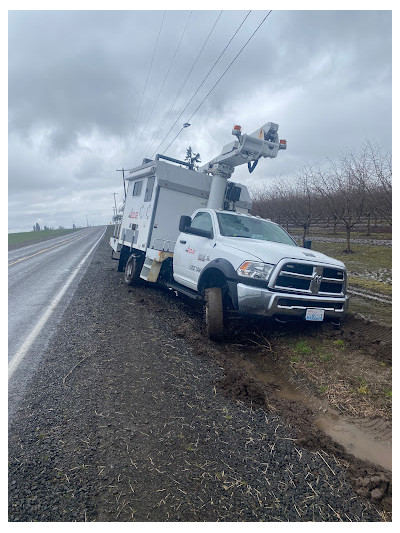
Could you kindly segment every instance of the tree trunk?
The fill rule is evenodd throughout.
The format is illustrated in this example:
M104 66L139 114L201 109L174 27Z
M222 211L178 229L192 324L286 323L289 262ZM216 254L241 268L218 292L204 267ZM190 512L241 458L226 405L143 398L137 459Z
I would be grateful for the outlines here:
M351 226L346 225L346 248L344 251L344 253L350 253L352 252L350 244Z
M302 245L304 248L305 241L306 239L308 226L306 224L304 225L303 226L303 232L302 241Z
M367 223L367 236L370 236L370 214L368 214Z

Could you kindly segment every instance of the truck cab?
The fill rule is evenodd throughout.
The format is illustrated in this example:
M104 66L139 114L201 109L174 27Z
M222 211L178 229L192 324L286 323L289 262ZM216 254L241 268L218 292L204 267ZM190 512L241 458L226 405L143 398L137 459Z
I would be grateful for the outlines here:
M285 318L294 317L310 321L322 321L327 318L340 321L348 309L348 299L346 295L347 276L344 264L323 254L300 247L282 227L271 221L245 214L213 209L197 209L191 217L182 216L180 226L181 232L176 242L173 260L173 277L176 282L198 293L206 295L208 289L218 288L219 296L212 298L222 298L221 309L229 308L241 314Z

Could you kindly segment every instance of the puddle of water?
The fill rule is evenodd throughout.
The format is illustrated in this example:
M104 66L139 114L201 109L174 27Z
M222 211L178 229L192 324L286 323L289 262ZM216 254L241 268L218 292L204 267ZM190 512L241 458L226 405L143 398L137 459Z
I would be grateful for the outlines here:
M392 470L392 448L391 443L379 441L374 438L365 431L350 423L345 421L329 407L325 407L324 412L319 415L315 422L316 426L336 442L344 447L347 452L362 460L366 460L378 465L390 471ZM254 366L251 373L260 381L267 384L272 383L276 384L280 388L276 392L276 397L294 401L298 401L309 408L314 411L319 410L321 406L321 401L298 389L288 382L284 375L274 367L266 369L263 371L255 371ZM250 370L250 366L246 365Z
M370 436L364 431L351 424L346 422L336 415L327 413L317 418L316 423L317 427L323 431L346 449L350 453L358 458L372 462L379 465L388 470L392 471L392 448L390 443L378 441Z

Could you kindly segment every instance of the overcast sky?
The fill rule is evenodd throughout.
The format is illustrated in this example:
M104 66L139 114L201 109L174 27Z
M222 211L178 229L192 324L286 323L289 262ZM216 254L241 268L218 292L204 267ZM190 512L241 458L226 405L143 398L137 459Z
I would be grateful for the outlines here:
M232 141L231 130L233 124L241 124L243 133L250 133L268 121L279 123L280 138L287 138L287 150L273 160L263 159L250 176L245 166L236 169L233 179L251 186L267 182L275 177L291 175L307 163L317 162L346 149L358 149L367 138L391 150L391 118L392 20L391 11L272 11L221 79L223 73L269 12L259 10L247 11L168 11L9 11L9 231L30 231L35 223L54 227L106 223L112 219L115 193L119 204L123 198L122 175L116 169L135 167L156 152L182 159L189 144L201 155L202 164L218 155L225 144ZM242 22L242 26L188 106L190 100ZM166 152L167 147L188 119L192 126L183 130ZM206 96L220 78L218 85Z

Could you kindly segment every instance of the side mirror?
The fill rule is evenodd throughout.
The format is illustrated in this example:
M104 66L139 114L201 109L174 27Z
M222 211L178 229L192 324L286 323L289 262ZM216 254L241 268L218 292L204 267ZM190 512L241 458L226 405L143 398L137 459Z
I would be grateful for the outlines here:
M182 215L180 218L179 227L179 231L182 232L186 232L187 230L190 226L191 222L191 218L190 216Z
M312 241L310 240L305 240L304 243L303 247L307 249L311 249Z

